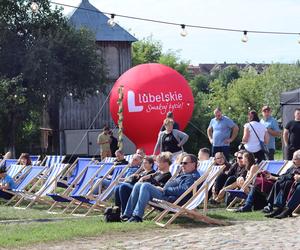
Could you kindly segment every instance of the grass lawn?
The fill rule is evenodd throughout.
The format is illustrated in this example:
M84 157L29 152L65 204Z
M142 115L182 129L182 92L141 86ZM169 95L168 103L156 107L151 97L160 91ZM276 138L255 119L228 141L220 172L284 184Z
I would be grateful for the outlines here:
M97 236L105 234L118 234L126 232L127 233L136 233L140 231L153 230L157 229L157 225L150 221L146 221L143 223L105 223L102 216L82 217L72 217L69 215L55 215L46 213L41 206L34 209L20 210L9 207L0 206L0 215L2 223L0 223L0 247L6 247L13 248L26 245L31 245L35 243L57 241L69 240L75 237ZM214 218L230 221L257 220L265 220L261 212L245 213L235 213L226 211L223 207L220 209L210 209L208 215ZM205 226L207 225L184 218L179 218L171 227L175 228L182 227L192 227ZM15 220L27 220L30 219L34 219L38 220L47 219L50 221L44 222L8 223L6 224L2 221ZM61 219L52 221L51 219Z

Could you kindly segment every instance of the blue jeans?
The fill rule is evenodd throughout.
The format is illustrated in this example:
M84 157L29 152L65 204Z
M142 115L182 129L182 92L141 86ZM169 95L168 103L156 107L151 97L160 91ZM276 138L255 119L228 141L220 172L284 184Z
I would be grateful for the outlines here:
M292 210L294 210L300 203L300 184L298 184L294 192L290 198L287 204L287 207Z
M133 216L138 216L139 218L143 218L144 212L145 209L149 201L150 201L154 198L161 199L165 199L166 197L164 196L162 191L161 191L156 187L149 183L137 183L134 187L129 199L127 203L127 205L123 215L124 215L129 218Z
M126 182L122 183L121 183L115 187L115 205L119 207L121 209L121 213L123 214L125 210L128 200L133 189L133 185L129 183L124 183Z

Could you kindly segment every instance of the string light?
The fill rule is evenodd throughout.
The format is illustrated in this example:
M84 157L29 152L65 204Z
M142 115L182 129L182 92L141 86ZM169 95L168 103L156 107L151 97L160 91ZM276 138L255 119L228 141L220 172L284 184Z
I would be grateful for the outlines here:
M33 1L30 6L31 9L33 13L37 13L39 9L39 5L34 1Z
M74 95L70 92L69 95L71 97Z
M187 36L188 33L187 32L185 28L185 25L183 24L181 24L181 29L182 29L180 33L181 36L183 37Z
M96 90L96 94L99 94L99 90Z
M116 24L115 20L114 17L115 19L115 14L111 14L111 16L109 20L107 22L109 26L114 27Z
M248 31L243 31L243 36L241 40L242 42L246 43L248 41L247 32Z
M17 98L19 96L16 94L15 93L14 98Z
M41 96L44 98L46 98L46 95L44 94Z
M290 32L276 31L254 30L247 30L247 31L239 29L225 28L219 27L205 26L189 24L185 24L184 26L186 27L202 29L211 30L223 31L232 32L243 32L245 37L245 33L246 31L246 35L250 33L262 34L277 35L299 35L299 32ZM78 9L79 9L91 12L102 13L106 15L111 15L111 17L109 20L116 16L124 18L142 21L144 21L163 24L168 25L181 26L182 28L181 24L172 22L151 19L132 16L117 14L113 14L95 9L90 9L82 7L75 6L67 4L59 3L54 1L50 1L51 4ZM244 37L241 39L244 40ZM247 39L248 41L248 36Z

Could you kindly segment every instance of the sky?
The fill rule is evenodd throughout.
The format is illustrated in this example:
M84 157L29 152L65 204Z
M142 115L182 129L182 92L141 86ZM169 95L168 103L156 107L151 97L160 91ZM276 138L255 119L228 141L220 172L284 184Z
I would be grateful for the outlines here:
M178 0L89 0L89 2L103 12L119 14L179 23L246 30L258 30L292 32L300 33L300 0ZM248 34L248 43L241 43L242 33L229 32L191 28L187 28L188 35L184 37L180 36L181 26L172 26L116 17L119 25L126 29L138 39L142 39L152 35L153 39L162 42L164 51L170 50L178 51L180 57L185 60L189 60L190 64L197 65L203 63L285 63L293 63L300 59L300 35L280 35ZM56 0L55 2L78 6L82 0ZM72 8L65 8L64 12L67 14L71 12Z

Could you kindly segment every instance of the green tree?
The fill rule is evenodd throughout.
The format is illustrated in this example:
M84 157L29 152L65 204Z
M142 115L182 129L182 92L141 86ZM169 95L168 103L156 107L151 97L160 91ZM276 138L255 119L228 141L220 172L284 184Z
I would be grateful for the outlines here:
M43 109L47 110L50 116L51 125L56 133L58 130L58 104L67 94L72 93L74 98L82 98L92 93L101 86L105 79L105 67L104 62L97 50L94 37L93 35L85 30L76 30L68 24L68 21L64 18L60 9L52 9L49 0L44 0L36 1L39 5L39 12L33 13L30 8L31 1L19 0L14 1L4 0L0 4L0 77L7 82L18 80L18 85L22 89L23 97L27 106L27 117L22 117L16 116L15 126L18 131L29 131L22 129L23 120L30 124L29 118L35 111L41 113ZM12 138L17 134L15 133L7 139L6 144L11 145L16 142ZM2 99L3 106L10 107L6 105L7 99ZM4 129L3 133L13 133ZM11 90L13 94L15 90ZM54 138L59 138L54 135Z

